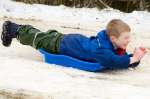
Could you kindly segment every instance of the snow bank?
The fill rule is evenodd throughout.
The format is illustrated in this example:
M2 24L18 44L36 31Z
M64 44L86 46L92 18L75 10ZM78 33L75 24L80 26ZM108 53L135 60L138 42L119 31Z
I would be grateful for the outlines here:
M123 20L130 24L130 25L134 27L134 25L135 25L140 28L139 30L141 31L144 29L147 33L150 29L146 30L148 29L144 27L142 27L142 30L140 29L141 25L144 26L148 26L150 24L149 19L150 21L150 13L149 13L145 11L135 11L131 13L123 13L117 10L111 9L106 9L99 11L98 9L94 8L91 9L87 8L71 8L63 6L49 6L37 4L28 5L30 4L19 3L13 2L9 0L1 0L0 3L0 17L5 17L16 18L40 20L58 22L67 23L74 27L76 26L81 27L83 26L84 28L89 27L93 28L96 27L96 29L103 28L105 28L105 26L108 22L109 21L114 18L118 18Z

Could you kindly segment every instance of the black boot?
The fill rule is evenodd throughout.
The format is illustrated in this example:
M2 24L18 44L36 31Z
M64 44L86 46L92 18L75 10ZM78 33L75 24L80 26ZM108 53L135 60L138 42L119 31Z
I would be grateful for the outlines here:
M10 46L10 45L12 41L12 39L17 37L17 31L20 27L22 25L15 24L17 23L13 23L10 21L5 21L2 27L2 32L1 36L2 44L7 47Z

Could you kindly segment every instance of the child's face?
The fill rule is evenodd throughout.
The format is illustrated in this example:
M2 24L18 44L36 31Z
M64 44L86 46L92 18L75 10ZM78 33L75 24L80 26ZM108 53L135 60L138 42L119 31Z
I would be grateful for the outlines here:
M128 44L129 44L130 40L130 32L123 32L125 33L121 33L121 34L118 38L113 36L111 36L111 40L113 44L116 48L119 48L126 49Z

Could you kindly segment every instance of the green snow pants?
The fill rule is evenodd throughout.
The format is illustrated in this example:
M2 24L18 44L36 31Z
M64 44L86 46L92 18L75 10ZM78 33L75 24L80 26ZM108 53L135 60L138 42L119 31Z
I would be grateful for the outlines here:
M29 45L35 48L35 49L39 49L42 48L46 51L52 53L59 53L59 50L60 42L63 36L63 34L58 32L55 30L49 30L46 32L42 32L39 30L35 28L30 25L22 25L17 32L18 33L17 38L17 40L19 40L21 44L25 45Z

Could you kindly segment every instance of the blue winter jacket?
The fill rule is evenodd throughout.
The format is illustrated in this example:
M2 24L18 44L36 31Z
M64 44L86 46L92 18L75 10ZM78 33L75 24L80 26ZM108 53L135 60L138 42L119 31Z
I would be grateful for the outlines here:
M70 56L77 58L81 60L92 62L97 62L105 68L112 69L121 69L128 68L130 61L130 56L126 53L125 55L121 56L117 55L116 51L113 46L110 40L107 35L105 29L97 34L97 36L86 37L80 34L70 34L64 35L63 39L61 41L59 51L60 49L60 54L62 54Z

